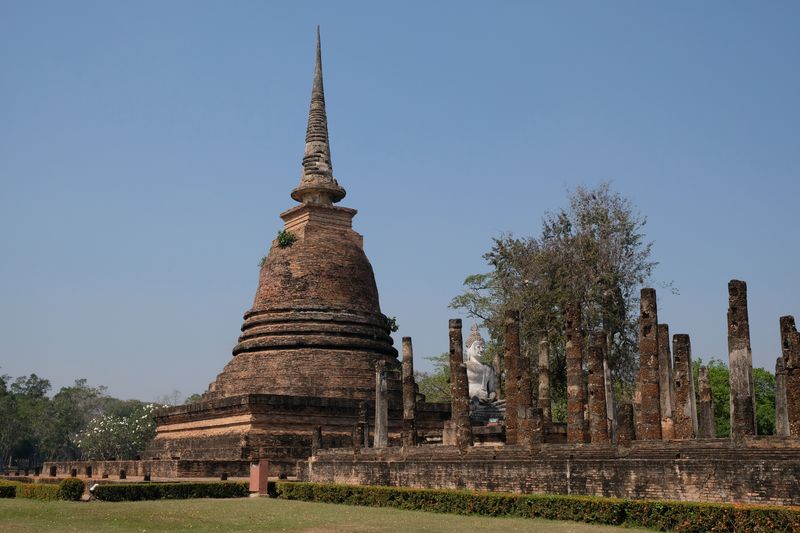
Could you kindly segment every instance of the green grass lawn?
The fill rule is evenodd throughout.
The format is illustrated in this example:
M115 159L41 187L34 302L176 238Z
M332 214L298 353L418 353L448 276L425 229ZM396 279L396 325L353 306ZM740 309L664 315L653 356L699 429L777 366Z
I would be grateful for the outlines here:
M457 533L484 532L508 533L513 532L598 533L645 531L556 521L461 516L391 509L362 507L259 498L215 500L208 499L131 502L88 502L38 501L23 499L0 500L0 531L38 532L81 531L111 532L118 531L252 531L323 532L453 532Z

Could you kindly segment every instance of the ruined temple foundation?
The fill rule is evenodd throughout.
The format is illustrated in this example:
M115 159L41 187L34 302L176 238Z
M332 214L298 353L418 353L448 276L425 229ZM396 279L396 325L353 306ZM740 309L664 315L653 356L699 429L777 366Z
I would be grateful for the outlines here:
M357 456L346 450L325 450L298 466L299 479L311 482L441 489L452 489L540 494L566 494L641 499L784 505L800 505L800 441L770 437L747 437L735 444L731 439L712 439L677 441L633 441L625 449L593 444L573 445L542 444L531 450L520 446L459 448L443 446L367 450Z

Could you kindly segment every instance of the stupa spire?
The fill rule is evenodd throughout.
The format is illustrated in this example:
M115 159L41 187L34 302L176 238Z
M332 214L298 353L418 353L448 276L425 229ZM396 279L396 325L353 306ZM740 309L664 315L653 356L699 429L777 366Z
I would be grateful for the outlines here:
M328 132L324 93L321 53L321 46L319 26L317 26L316 60L307 128L305 148L302 164L302 172L300 185L292 191L291 197L301 203L331 204L339 201L345 196L346 192L333 177Z

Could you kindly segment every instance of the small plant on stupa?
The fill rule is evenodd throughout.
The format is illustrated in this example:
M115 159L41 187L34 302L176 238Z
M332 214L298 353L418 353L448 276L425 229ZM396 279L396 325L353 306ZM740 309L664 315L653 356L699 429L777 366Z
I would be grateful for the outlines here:
M392 316L393 317L387 317L387 320L390 331L394 333L398 331L399 327L396 317Z
M296 234L286 230L280 230L277 235L278 246L282 248L290 246L297 240Z
M262 268L263 268L267 261L267 256L263 256L260 260L259 263L259 267Z

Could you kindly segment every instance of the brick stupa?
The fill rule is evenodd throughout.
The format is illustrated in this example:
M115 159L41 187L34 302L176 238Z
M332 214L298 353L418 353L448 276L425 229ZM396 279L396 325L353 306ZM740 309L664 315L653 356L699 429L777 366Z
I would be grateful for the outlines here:
M276 238L261 268L258 286L252 308L245 313L241 336L231 359L198 403L165 409L157 413L158 433L145 452L144 460L178 461L177 469L170 467L172 475L208 475L244 473L250 460L268 458L274 473L292 473L296 460L309 456L312 431L320 426L325 446L350 446L361 401L370 405L375 399L375 362L384 361L389 372L390 426L399 428L401 403L400 366L390 333L389 321L381 312L373 270L362 248L363 238L351 228L356 210L335 205L347 192L333 177L326 115L319 34L301 181L290 196L300 203L281 214L285 234L295 239L289 244Z

